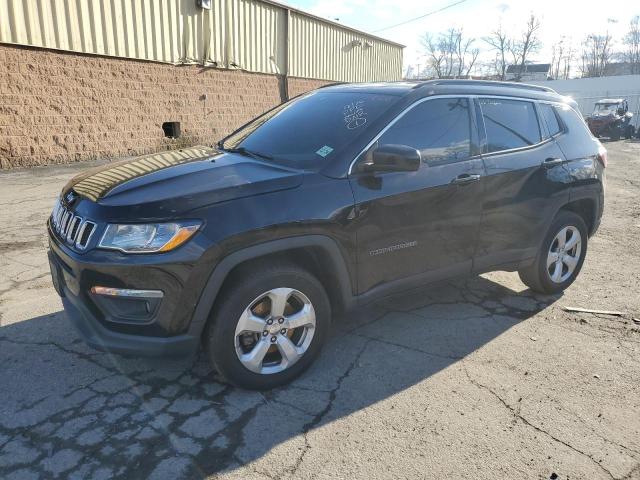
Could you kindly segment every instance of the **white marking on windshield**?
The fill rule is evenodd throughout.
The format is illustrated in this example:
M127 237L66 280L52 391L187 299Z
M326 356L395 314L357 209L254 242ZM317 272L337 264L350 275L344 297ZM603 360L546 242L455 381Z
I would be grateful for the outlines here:
M366 117L366 113L364 109L364 100L352 102L344 106L343 111L344 119L346 126L346 128L351 130L359 127L365 124L367 120Z

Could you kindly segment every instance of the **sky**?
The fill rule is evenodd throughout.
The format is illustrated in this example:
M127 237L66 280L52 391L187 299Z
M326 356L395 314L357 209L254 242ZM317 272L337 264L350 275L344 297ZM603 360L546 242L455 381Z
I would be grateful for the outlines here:
M395 28L381 29L447 6L460 0L286 0L287 4L325 18L336 19L341 23L405 45L404 56L405 71L409 65L424 65L426 61L419 39L426 33L436 34L451 27L462 28L465 35L477 38L476 45L482 49L488 48L481 38L490 34L501 22L506 31L515 35L524 29L528 17L532 13L539 17L541 22L540 37L544 47L531 59L541 63L550 63L552 54L551 47L564 35L578 48L586 34L611 32L615 41L620 42L632 17L640 14L640 0L615 0L611 2L590 0L467 0L446 10ZM488 61L493 54L483 53L483 58Z

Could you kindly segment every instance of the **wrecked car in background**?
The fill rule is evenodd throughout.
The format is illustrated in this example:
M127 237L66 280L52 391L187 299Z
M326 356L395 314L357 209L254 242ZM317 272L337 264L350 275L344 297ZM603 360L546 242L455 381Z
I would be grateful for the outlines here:
M616 141L623 137L630 140L633 137L635 130L631 123L633 115L629 110L627 100L620 98L616 99L603 99L596 102L594 110L586 119L589 128L595 137L609 137L611 140Z

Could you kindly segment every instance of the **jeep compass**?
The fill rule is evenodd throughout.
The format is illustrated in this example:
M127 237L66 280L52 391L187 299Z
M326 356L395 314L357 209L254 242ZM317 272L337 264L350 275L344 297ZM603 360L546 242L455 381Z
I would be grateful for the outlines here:
M589 131L574 102L548 88L510 83L452 80L422 82L336 85L312 91L266 112L212 146L193 147L108 164L78 175L64 187L48 222L50 265L54 284L68 316L86 342L98 349L129 355L188 355L203 346L215 370L229 381L244 388L267 389L288 382L303 372L318 356L335 313L425 283L496 270L517 271L522 281L534 291L551 294L563 291L575 280L585 259L589 237L597 230L603 210L606 151Z

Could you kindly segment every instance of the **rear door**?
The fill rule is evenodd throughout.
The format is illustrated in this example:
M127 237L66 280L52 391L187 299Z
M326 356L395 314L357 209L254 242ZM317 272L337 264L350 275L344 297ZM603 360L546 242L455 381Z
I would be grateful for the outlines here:
M358 273L359 293L369 292L377 286L406 286L413 281L420 283L454 275L470 273L480 220L484 169L479 153L472 101L466 98L451 97L441 98L436 97L415 105L395 121L377 140L378 145L390 144L410 146L420 151L423 160L419 170L414 172L356 173L349 176L356 202L357 217L354 222L357 237Z
M538 106L531 100L496 97L485 97L476 99L483 142L483 159L486 171L486 190L482 210L483 217L479 235L477 256L474 260L474 270L480 272L530 259L536 255L538 247L554 214L569 199L569 179L564 165L565 159L561 150L546 125Z

